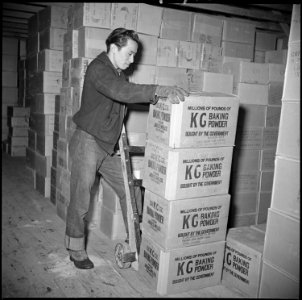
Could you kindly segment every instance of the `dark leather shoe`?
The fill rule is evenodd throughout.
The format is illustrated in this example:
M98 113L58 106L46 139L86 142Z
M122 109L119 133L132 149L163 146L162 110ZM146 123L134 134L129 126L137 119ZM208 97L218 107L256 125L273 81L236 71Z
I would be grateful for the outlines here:
M87 257L86 259L82 260L78 260L74 259L71 255L70 258L70 259L73 263L74 261L74 264L77 268L82 269L90 269L94 268L94 265L92 261Z

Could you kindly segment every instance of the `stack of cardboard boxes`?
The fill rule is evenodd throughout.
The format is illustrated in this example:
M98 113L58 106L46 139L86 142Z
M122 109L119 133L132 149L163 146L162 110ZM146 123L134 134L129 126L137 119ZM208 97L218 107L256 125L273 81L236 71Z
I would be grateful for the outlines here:
M17 77L18 55L18 40L14 38L7 38L3 37L2 40L2 142L6 141L9 132L9 128L7 114L7 106L16 106L18 103L18 96ZM5 152L7 147L5 143L5 148Z
M13 106L7 106L7 117L9 128L9 133L7 143L7 152L12 156L26 156L26 148L28 144L28 134L29 116L30 112L29 107Z
M280 92L283 84L285 65L281 63L260 63L241 61L235 62L226 62L223 66L223 71L234 75L234 93L237 94L240 100L240 105L238 123L238 129L236 139L236 148L234 152L234 162L232 172L231 192L232 196L232 207L230 217L230 227L236 227L262 223L266 222L267 212L270 202L273 177L274 160L276 148L281 107L281 97Z
M299 262L300 256L300 245L299 241L300 237L300 104L301 100L300 87L300 18L301 4L294 4L293 9L289 39L287 60L282 98L281 114L278 139L275 162L275 170L272 193L272 199L268 214L264 247L263 254L263 264L260 291L260 297L267 298L284 298L299 299L299 294L300 266Z
M34 180L34 187L45 197L50 197L51 166L54 163L52 154L53 142L53 133L55 125L55 97L59 94L62 83L63 47L63 36L66 31L67 21L67 8L63 6L49 6L30 19L29 31L30 35L27 45L27 78L27 101L30 101L29 144L27 150L27 158L28 166L32 172Z
M203 93L185 98L184 102L176 105L160 99L156 105L150 107L148 121L143 182L145 190L142 230L142 241L139 258L139 272L154 289L160 294L171 294L193 289L220 284L225 244L225 237L227 225L230 197L228 193L233 149L235 137L239 102L236 97L219 93Z

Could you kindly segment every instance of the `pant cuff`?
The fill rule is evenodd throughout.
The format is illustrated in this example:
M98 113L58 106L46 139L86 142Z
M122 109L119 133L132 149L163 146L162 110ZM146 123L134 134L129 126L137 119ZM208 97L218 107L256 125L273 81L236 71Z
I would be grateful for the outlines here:
M80 238L76 238L70 237L66 235L65 236L65 246L67 249L76 251L85 250L85 239L84 237Z

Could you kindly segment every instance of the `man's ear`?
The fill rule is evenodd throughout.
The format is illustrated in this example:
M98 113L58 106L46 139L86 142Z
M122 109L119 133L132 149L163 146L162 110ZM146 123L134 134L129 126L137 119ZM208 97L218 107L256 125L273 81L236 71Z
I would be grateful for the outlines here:
M115 44L111 44L110 47L110 52L115 53L118 49L118 48Z

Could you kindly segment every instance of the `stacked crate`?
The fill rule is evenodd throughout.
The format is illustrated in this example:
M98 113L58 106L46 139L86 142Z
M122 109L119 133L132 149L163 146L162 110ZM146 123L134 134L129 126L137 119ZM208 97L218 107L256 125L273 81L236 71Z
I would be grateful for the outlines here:
M263 264L260 288L260 297L265 298L280 298L299 299L300 275L299 263L300 255L300 245L299 241L300 237L300 104L301 100L300 87L300 44L301 40L300 31L300 18L301 4L294 4L292 15L288 47L288 52L284 84L282 95L281 116L280 120L275 162L275 170L272 193L272 199L268 214L263 256Z
M9 132L7 144L7 153L13 156L26 156L26 148L28 145L28 134L29 116L30 112L29 107L11 106L7 106L7 113L9 129Z
M222 47L223 64L230 61L236 61L240 60L247 61L252 61L254 57L255 30L255 25L251 23L245 22L235 21L228 18L223 21Z
M30 100L31 112L30 116L29 145L27 149L27 154L29 165L34 177L34 187L45 197L50 198L51 172L51 166L57 162L52 157L53 139L53 134L55 127L55 100L60 91L62 84L63 50L63 38L67 25L67 8L63 6L49 6L35 15L36 21L30 28L32 29L27 52L28 56L28 65L27 69L29 77L28 90L28 97Z
M8 136L9 130L8 120L7 115L7 106L16 106L18 103L17 73L18 55L18 39L2 37L2 142L6 141ZM6 151L6 144L4 149Z
M219 93L208 93L204 92L198 95L192 95L186 98L184 102L176 105L162 99L155 105L150 107L144 169L143 184L145 191L142 230L142 241L139 257L139 272L154 289L161 295L175 293L219 284L221 276L230 198L228 192L233 148L235 137L239 102L236 97Z
M254 225L249 227L248 226L242 227L232 228L228 230L226 238L226 246L222 276L222 285L236 289L246 296L252 298L258 298L259 294L261 273L263 258L263 251L265 235L265 231L258 228Z
M273 51L277 48L277 43L278 35L271 32L261 30L256 30L255 37L255 48L254 57L253 61L257 63L264 63L265 61L265 52L268 51Z
M244 226L266 222L267 210L270 203L274 161L281 107L281 99L279 91L282 86L285 66L281 64L258 63L252 62L238 61L224 63L223 68L224 72L234 74L234 93L237 94L240 100L240 105L238 121L238 130L235 143L236 147L234 151L234 161L231 180L232 208L230 216L230 227Z

